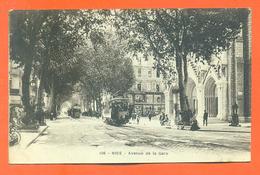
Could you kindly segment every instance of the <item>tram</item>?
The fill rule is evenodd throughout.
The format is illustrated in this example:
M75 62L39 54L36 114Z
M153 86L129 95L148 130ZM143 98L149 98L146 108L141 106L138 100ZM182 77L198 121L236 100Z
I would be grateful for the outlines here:
M132 117L133 109L133 105L130 104L128 98L122 98L118 97L112 99L108 102L108 106L106 105L105 106L103 116L107 117L106 118L105 121L106 123L111 125L120 126L125 124L129 122L130 118ZM108 110L107 107L109 108Z
M72 117L73 118L80 118L81 114L81 107L80 109L79 105L75 105L71 107L68 111L68 115Z

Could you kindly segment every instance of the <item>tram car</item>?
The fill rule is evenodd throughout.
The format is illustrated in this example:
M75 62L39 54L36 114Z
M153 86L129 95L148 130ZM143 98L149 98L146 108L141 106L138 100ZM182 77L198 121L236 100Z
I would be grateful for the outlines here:
M73 118L80 118L81 112L81 107L80 109L79 105L75 105L71 107L68 111L68 115L72 117Z
M130 104L128 98L113 98L113 99L109 101L108 106L105 107L104 116L106 117L105 121L106 123L111 125L120 126L125 124L129 122L129 121L132 116L133 109L133 105ZM109 110L106 108L109 107Z

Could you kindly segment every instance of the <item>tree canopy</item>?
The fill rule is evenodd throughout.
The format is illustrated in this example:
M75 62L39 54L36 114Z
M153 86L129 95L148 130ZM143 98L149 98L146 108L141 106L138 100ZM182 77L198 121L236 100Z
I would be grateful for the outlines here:
M103 92L114 94L120 94L122 95L128 91L132 86L135 80L131 59L128 58L124 49L124 45L118 43L115 38L114 41L111 37L109 41L113 40L113 42L108 42L108 40L103 40L103 42L92 42L92 46L85 46L79 50L78 56L81 60L82 67L81 68L81 81L85 90L85 95L89 98L96 99L100 99ZM103 37L108 37L107 35Z
M104 10L100 11L96 10L58 10L47 10L45 11L13 11L10 15L10 58L17 63L23 68L23 103L28 114L30 116L33 111L30 101L30 83L32 75L36 75L40 82L38 89L36 104L38 109L42 108L43 94L46 91L50 96L51 105L50 110L55 111L57 103L62 99L64 95L68 95L68 90L72 91L74 84L81 80L86 88L87 85L88 93L96 98L100 98L100 94L103 90L113 93L116 91L125 92L130 88L133 82L133 73L130 61L123 58L122 53L119 49L114 49L108 43L104 37L104 33L107 24L106 17L109 13ZM86 49L82 53L79 52L80 49ZM91 47L88 43L92 43Z
M113 94L118 93L124 94L133 84L135 80L130 55L140 51L145 55L153 55L155 62L155 68L168 77L172 75L177 75L180 98L180 103L182 111L186 111L190 108L186 97L186 89L188 77L187 64L187 59L193 59L196 61L205 60L210 61L212 55L216 55L228 49L241 30L241 24L244 20L245 13L244 9L130 9L128 10L67 10L19 11L12 11L10 14L10 58L17 63L23 68L22 87L23 103L28 113L31 109L29 89L32 70L40 80L40 84L37 103L41 104L43 91L49 93L55 99L71 89L76 82L80 81L89 96L93 98L100 99L100 95L105 91Z
M17 63L23 68L22 87L22 99L25 110L28 116L32 116L33 109L30 103L30 84L32 72L37 76L40 82L37 98L37 102L38 108L41 108L43 97L43 92L45 91L51 94L52 98L55 98L59 93L62 94L62 89L66 88L68 84L72 84L76 82L78 77L77 72L78 61L75 55L75 50L80 46L91 30L91 27L95 24L100 23L100 20L96 18L97 11L67 11L61 10L57 11L53 10L47 10L45 11L12 11L10 14L10 58Z
M131 49L138 51L152 53L156 61L156 68L166 74L173 74L177 73L178 79L178 84L180 96L180 103L182 111L187 111L189 107L185 92L188 78L187 63L187 59L204 60L210 61L212 55L216 55L228 49L240 31L241 27L241 9L146 9L148 10L141 9L139 10L116 10L114 13L118 20L115 21L115 25L122 37L126 37L131 38L129 45ZM176 63L172 65L168 64L172 61Z

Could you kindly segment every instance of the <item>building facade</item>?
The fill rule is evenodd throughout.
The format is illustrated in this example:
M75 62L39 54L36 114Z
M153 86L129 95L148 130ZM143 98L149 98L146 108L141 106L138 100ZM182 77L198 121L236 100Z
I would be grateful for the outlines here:
M20 67L12 61L10 61L9 64L9 105L22 105L22 81L23 71L22 67ZM40 82L38 78L34 76L31 76L30 85L30 101L31 105L35 105L36 103L37 96L39 84ZM44 93L43 98L44 104L43 108L46 110L49 103L49 98L47 93Z
M203 114L205 109L209 113L209 117L227 121L231 121L232 107L236 103L238 106L238 113L240 121L250 121L251 95L251 47L249 44L251 39L249 37L248 46L249 55L245 57L246 53L242 51L245 50L243 38L242 39L242 34L233 42L231 47L228 51L224 52L218 57L213 57L210 63L204 61L195 63L194 58L188 58L188 80L186 92L190 107L195 113L199 122L202 122ZM180 109L179 104L179 97L177 83L176 81L166 88L165 93L165 109L167 114L173 119L174 119Z
M144 116L148 114L151 110L154 113L159 113L165 111L165 98L164 94L165 86L163 82L163 80L159 72L158 73L156 69L154 69L154 61L152 57L146 57L140 54L135 58L132 59L133 67L135 75L136 81L132 88L129 90L128 95L131 100L131 101L134 106L136 114L137 113Z
M10 62L9 65L9 104L17 105L21 105L22 103L21 96L22 98L22 70L16 66L19 66L17 65L12 62Z

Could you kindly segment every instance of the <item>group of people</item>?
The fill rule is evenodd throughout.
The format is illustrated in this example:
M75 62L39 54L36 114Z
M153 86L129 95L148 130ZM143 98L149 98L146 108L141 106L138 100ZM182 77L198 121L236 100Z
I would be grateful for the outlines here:
M169 121L168 115L163 112L160 116L159 119L160 123L162 126L165 125L169 124L170 120Z
M192 110L187 110L189 111L186 111L182 113L180 113L181 115L181 119L177 121L177 125L182 127L180 128L183 129L184 129L184 126L190 126L190 130L195 131L195 130L199 130L200 128L198 124L198 122L195 116L195 112L190 111ZM204 111L203 118L203 126L208 125L208 113L205 109Z
M180 121L182 124L183 125L189 125L191 126L191 130L197 130L201 128L198 125L198 123L195 117L194 118L195 113L191 112L187 112L187 114L186 115L182 115L182 119L180 119ZM159 118L160 125L162 126L169 125L170 121L168 115L163 112L162 112ZM207 126L208 124L208 117L209 115L207 111L205 110L204 109L203 120L203 126ZM133 118L132 116L132 120L136 120L137 124L139 124L140 120L140 115L136 114ZM146 116L148 117L149 121L151 121L151 115Z

